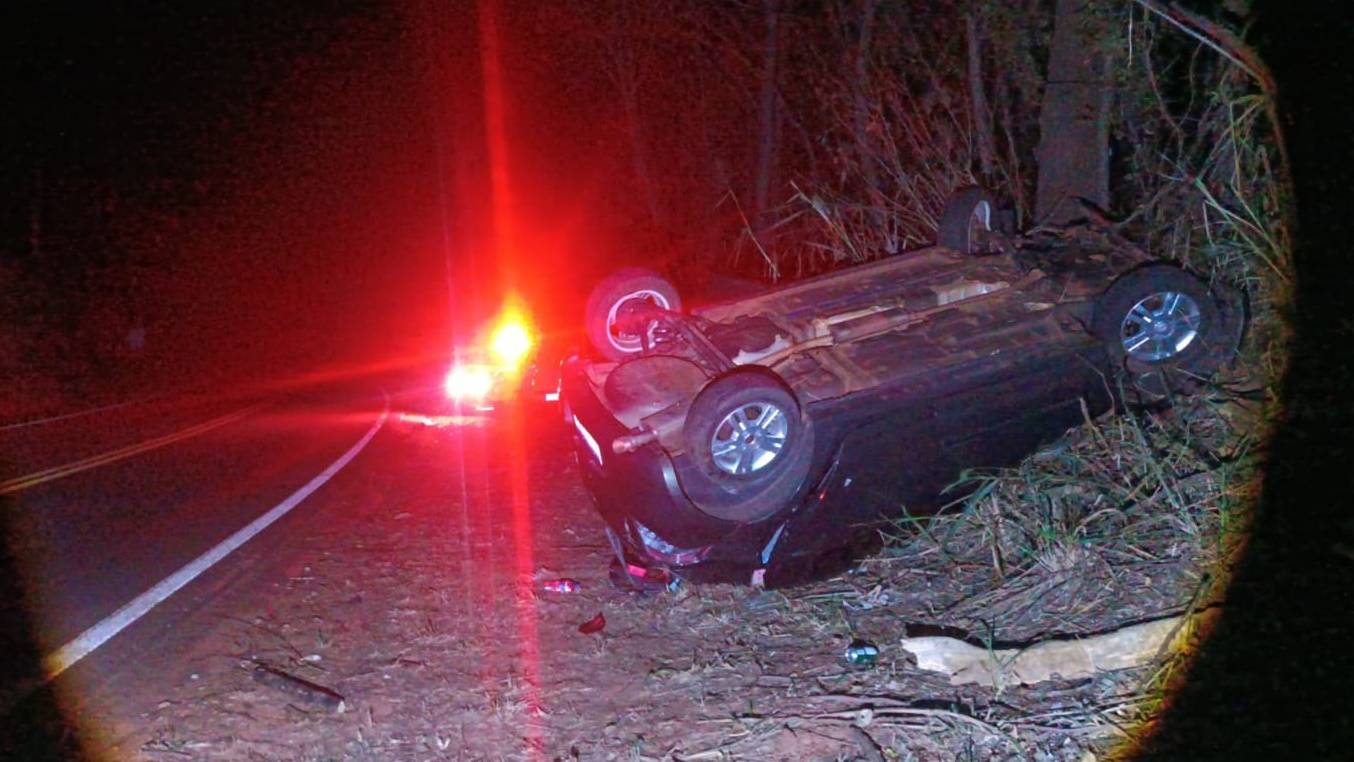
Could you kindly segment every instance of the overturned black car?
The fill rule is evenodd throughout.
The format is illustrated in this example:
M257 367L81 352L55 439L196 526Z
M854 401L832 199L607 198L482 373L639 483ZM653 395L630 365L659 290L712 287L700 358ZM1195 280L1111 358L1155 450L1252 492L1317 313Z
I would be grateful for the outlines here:
M965 468L1009 464L1083 420L1083 405L1094 415L1116 404L1161 404L1206 379L1235 356L1245 321L1241 294L1209 284L1175 265L1155 262L1147 253L1109 232L1061 231L1022 237L1002 233L992 196L976 188L959 193L943 213L939 244L684 314L674 287L653 272L627 269L598 284L589 302L585 326L598 358L571 357L564 364L561 401L576 444L582 476L608 526L615 549L629 561L694 580L790 581L830 560L848 559L854 542L881 520L936 510L942 490Z

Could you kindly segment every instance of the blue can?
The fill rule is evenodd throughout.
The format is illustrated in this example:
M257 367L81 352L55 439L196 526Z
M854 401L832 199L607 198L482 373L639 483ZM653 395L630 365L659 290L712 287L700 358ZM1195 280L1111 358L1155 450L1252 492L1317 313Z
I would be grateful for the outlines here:
M854 665L867 666L875 664L879 655L879 650L877 646L865 640L856 639L845 649L845 657L847 662Z

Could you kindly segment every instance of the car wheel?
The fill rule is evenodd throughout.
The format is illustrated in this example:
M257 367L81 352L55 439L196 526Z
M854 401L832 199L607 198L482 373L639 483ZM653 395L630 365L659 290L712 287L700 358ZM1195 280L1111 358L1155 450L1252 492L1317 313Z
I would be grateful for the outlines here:
M695 504L706 513L720 519L743 522L764 519L778 512L800 487L808 473L812 448L812 430L792 392L771 371L743 367L709 382L697 396L687 414L683 432L685 449L696 466L687 478L701 483L683 485Z
M617 272L598 283L591 293L585 309L585 328L590 341L596 350L606 358L617 361L638 355L644 348L643 336L626 318L634 310L647 305L673 311L680 311L681 303L677 291L668 281L652 271L639 268L628 268Z
M1104 341L1109 354L1128 370L1136 390L1150 398L1166 396L1173 390L1182 391L1216 371L1222 358L1230 356L1233 347L1219 348L1231 341L1214 294L1202 280L1178 267L1170 265L1152 265L1127 273L1110 286L1097 302L1092 327L1097 337Z
M985 189L975 185L957 190L942 210L936 242L945 247L964 254L984 254L993 251L993 233L1006 234L1012 233L1004 215L999 212L996 195Z

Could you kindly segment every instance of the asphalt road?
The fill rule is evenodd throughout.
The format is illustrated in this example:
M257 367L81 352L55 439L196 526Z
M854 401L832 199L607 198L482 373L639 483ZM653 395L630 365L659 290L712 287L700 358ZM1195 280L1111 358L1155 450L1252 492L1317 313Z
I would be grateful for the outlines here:
M0 682L0 710L10 743L41 734L34 725L51 721L57 695L68 714L83 698L132 691L145 672L173 668L174 654L190 648L194 637L193 613L219 593L258 595L248 579L261 568L286 562L289 533L307 521L321 520L328 501L365 468L377 467L360 459L367 442L421 396L397 384L352 384L252 398L155 400L29 425L0 428L0 493L6 549L0 594L0 652L6 655Z

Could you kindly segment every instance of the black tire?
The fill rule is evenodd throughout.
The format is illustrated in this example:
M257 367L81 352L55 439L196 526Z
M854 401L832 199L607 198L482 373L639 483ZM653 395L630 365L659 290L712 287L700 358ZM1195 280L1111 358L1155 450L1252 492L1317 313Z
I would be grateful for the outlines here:
M618 325L626 309L644 301L661 308L676 312L681 310L681 302L678 293L671 283L654 272L640 268L625 268L604 279L594 287L585 309L585 330L590 341L596 350L606 358L617 361L640 355L643 348L642 337L621 329Z
M994 250L992 233L1010 235L1008 216L999 211L997 197L991 192L979 186L969 186L956 191L942 210L937 235L937 244L964 254L986 254Z
M1093 333L1104 342L1110 357L1127 370L1135 391L1146 401L1169 396L1173 391L1186 391L1215 372L1225 360L1234 354L1237 333L1223 319L1218 300L1206 283L1179 267L1164 264L1146 266L1123 275L1111 285L1096 303L1092 326Z
M792 392L772 372L757 368L739 368L708 383L697 396L687 414L683 432L685 449L695 467L685 472L684 490L702 512L727 521L748 522L767 518L782 510L802 485L811 465L812 430Z

